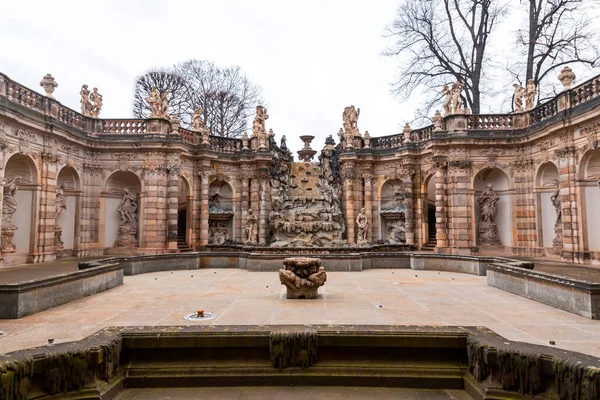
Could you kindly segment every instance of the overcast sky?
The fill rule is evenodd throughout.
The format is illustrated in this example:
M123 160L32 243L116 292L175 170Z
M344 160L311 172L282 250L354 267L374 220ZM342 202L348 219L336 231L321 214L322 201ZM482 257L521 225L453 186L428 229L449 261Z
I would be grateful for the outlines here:
M115 118L130 117L133 85L136 76L153 67L167 66L192 58L210 60L221 66L239 65L262 89L270 117L266 127L275 130L277 141L284 133L292 150L302 147L298 135L316 135L313 148L321 150L326 136L332 134L337 142L337 131L341 127L343 107L353 105L360 108L359 129L377 137L400 132L405 122L413 119L418 99L401 104L390 95L389 84L395 76L395 60L380 55L388 41L383 37L385 26L393 20L399 0L349 0L259 1L228 0L212 1L114 0L84 1L18 1L0 0L0 36L1 40L0 71L17 81L43 94L39 83L44 74L51 73L59 85L53 95L65 105L79 111L79 92L82 84L98 88L105 102L100 117Z

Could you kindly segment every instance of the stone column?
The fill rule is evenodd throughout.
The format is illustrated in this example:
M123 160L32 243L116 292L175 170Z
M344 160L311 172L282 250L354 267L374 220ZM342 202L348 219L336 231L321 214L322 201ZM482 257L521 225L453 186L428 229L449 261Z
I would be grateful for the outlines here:
M234 211L234 225L232 241L242 242L242 204L243 206L242 193L243 179L238 175L235 179L235 186L233 203Z
M39 217L37 225L37 233L31 232L38 239L35 246L33 262L39 262L52 261L56 259L56 255L54 246L55 230L56 223L55 218L55 207L57 168L58 156L53 152L44 149L41 156L42 160L41 181L41 189L39 193ZM37 218L34 214L33 218Z
M167 212L167 232L168 250L177 252L178 250L177 243L178 237L178 188L180 172L180 165L176 164L172 164L167 167L168 176L167 177L167 203L168 207Z
M581 239L579 236L579 223L577 215L578 202L575 184L577 177L576 170L576 152L574 147L570 146L556 151L558 161L560 180L560 192L562 215L562 226L563 246L562 257L567 261L578 263L583 263L583 251Z
M445 188L446 173L445 166L440 164L435 174L435 198L436 216L435 220L436 228L436 251L439 252L448 247L447 216L447 206Z
M450 244L455 252L459 254L470 254L472 245L475 242L473 232L472 200L473 192L470 188L470 174L472 163L470 160L455 160L448 162L449 173L448 182L451 188L450 197L450 206L449 210L450 218Z
M249 209L252 209L255 215L260 219L259 207L259 199L260 195L259 192L260 188L259 179L253 178L250 184L250 196ZM259 224L258 228L259 230L258 235L259 239L261 234L260 229L260 222L257 223Z
M342 168L342 178L344 181L345 203L345 210L346 218L348 243L353 245L356 241L355 232L355 221L354 198L354 189L355 167L355 163L345 163Z
M536 195L533 191L534 185L534 177L530 162L519 166L518 170L513 170L515 190L514 203L514 217L513 232L516 232L516 247L513 251L514 254L529 257L543 255L536 253L535 249L541 247L537 241L536 216L535 199Z
M201 185L200 190L200 239L199 245L204 246L208 244L209 236L209 209L208 211L209 203L209 187L210 171L202 171L200 174Z
M112 247L114 243L104 243L104 221L100 225L101 187L105 178L104 171L99 164L92 160L88 163L84 163L82 181L81 217L80 226L80 241L84 256L101 255L103 247Z
M364 206L366 214L368 226L367 235L367 239L368 243L373 243L373 217L372 210L373 206L372 195L372 188L373 174L364 174L363 176L365 185L364 190Z

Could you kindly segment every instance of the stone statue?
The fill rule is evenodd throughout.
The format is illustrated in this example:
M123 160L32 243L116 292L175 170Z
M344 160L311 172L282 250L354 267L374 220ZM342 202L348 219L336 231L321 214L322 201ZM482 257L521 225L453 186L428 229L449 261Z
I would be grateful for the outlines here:
M64 212L67 208L67 198L64 193L65 189L65 185L61 184L56 190L55 210L55 221L58 221L63 214Z
M280 148L283 150L287 150L287 140L285 135L282 135L280 142Z
M202 118L203 114L203 110L198 108L196 108L194 113L193 120L193 126L195 131L202 131L206 126Z
M45 94L47 97L54 99L53 94L53 93L55 89L59 85L55 82L55 78L50 74L46 74L40 83L40 87L41 86L44 88Z
M343 125L344 131L343 136L346 148L353 148L354 137L360 135L357 125L358 118L360 114L360 108L356 109L353 105L351 106L345 107L343 114Z
M118 238L114 245L117 247L130 247L137 246L137 232L138 228L137 223L138 219L137 212L138 207L137 202L137 196L129 191L129 189L124 189L124 193L121 201L117 209L120 216L120 221L118 231Z
M499 198L493 189L492 184L488 184L486 188L478 199L480 210L479 235L480 242L483 244L495 245L499 245L500 243L498 236L498 228L495 220L498 208L498 204Z
M523 110L523 97L525 92L525 88L521 85L517 83L513 84L513 86L515 89L513 99L513 108L515 113L522 112Z
M209 220L209 244L221 245L229 240L229 234L227 228L227 221L222 219L215 220Z
M160 96L160 117L167 119L169 119L168 110L168 91L164 91Z
M90 94L90 92L88 88L88 85L84 84L81 89L80 94L81 113L85 116L91 116L91 112L93 108L93 105L89 98Z
M137 196L133 195L128 189L124 189L124 194L122 198L121 202L117 209L117 211L120 215L121 220L120 225L131 224L137 224Z
M3 202L2 219L2 228L17 229L17 227L12 224L12 215L16 212L17 208L18 202L15 197L18 190L18 187L22 179L22 176L15 176L15 177L7 181L4 186Z
M161 101L159 93L156 87L152 88L150 95L149 95L146 99L151 109L151 113L150 118L157 118L161 116Z
M287 258L283 260L284 268L279 270L280 283L287 287L286 299L314 299L318 297L318 288L326 282L327 277L323 266L321 266L321 260L317 258L312 258L297 257L293 258Z
M21 176L16 176L6 182L4 186L2 218L1 247L2 252L8 253L15 252L15 246L13 241L14 235L14 231L18 229L12 222L12 218L17 209L18 202L16 199L16 195L21 178Z
M453 84L452 89L452 110L454 114L458 114L462 113L462 101L461 94L464 87L464 84L460 82L457 82Z
M255 118L253 124L253 136L258 138L259 145L259 149L267 149L267 132L265 126L265 121L270 117L267 113L267 109L262 106L256 106L256 111Z
M444 112L444 116L446 116L452 114L452 91L448 86L448 84L445 84L442 89L442 93L445 97L443 105Z
M258 220L252 209L249 209L245 227L246 243L251 244L256 244L258 241Z
M102 107L103 105L103 98L101 94L99 93L97 88L94 88L92 92L89 96L89 98L91 106L89 113L91 117L98 118Z
M389 235L388 240L390 244L402 244L406 243L406 238L405 231L406 233L405 222L403 219L392 219L388 220L387 224Z
M563 242L562 233L562 201L560 195L560 184L558 180L554 178L553 184L556 188L556 190L551 197L551 202L555 209L557 215L554 228L555 233L555 237L553 240L553 247L558 248L562 248L562 240Z
M537 89L533 79L529 79L527 83L525 91L525 100L526 110L528 111L534 108L534 105L536 93Z
M364 245L368 243L367 236L367 230L368 222L364 207L362 208L359 213L356 220L357 228L357 245Z

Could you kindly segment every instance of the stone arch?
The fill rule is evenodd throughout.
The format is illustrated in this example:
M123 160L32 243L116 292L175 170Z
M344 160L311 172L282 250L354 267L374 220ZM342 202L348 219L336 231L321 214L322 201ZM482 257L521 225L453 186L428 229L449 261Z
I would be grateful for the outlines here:
M33 253L37 235L35 227L38 222L38 170L34 161L29 156L21 154L14 154L6 162L4 176L5 180L4 191L4 200L2 210L2 250L7 264L12 263L26 262L29 254Z
M55 248L58 256L73 256L74 251L79 247L76 238L79 237L79 222L80 218L79 213L81 193L79 173L72 167L66 166L59 171L57 176L56 195L56 209ZM64 200L59 199L62 195Z
M234 205L234 193L232 185L226 180L219 177L211 181L209 185L209 244L222 244L232 239L233 237Z
M104 247L110 249L108 253L118 253L127 254L126 250L117 250L112 248L126 248L138 247L141 242L142 231L140 228L143 217L141 211L143 209L141 191L142 193L142 182L136 174L130 171L119 171L111 173L105 183L101 201L104 203ZM129 210L137 220L137 225L124 214L119 212L119 207L124 200L127 205L137 207L134 211ZM126 198L127 193L132 197ZM132 198L136 198L135 202Z
M379 225L380 229L379 234L380 239L393 244L406 243L405 230L405 225L406 221L404 197L406 194L404 181L398 179L388 179L380 186L378 195Z
M600 208L596 206L600 201L600 149L589 150L583 157L580 164L579 173L580 179L578 183L581 189L582 196L581 207L581 216L583 223L583 232L585 237L584 244L588 251L598 253L600 252L600 232L598 229L597 224L600 219ZM600 255L597 255L592 258L598 260Z
M477 172L473 178L474 202L474 219L476 222L476 235L478 244L487 245L492 243L483 239L488 228L481 224L481 212L479 200L490 183L494 191L498 197L495 221L497 228L498 245L507 246L512 246L513 241L512 232L512 196L511 183L508 174L501 169L496 167L492 168L486 167Z
M538 243L541 247L552 248L555 235L554 229L556 220L556 211L551 199L556 190L556 181L560 180L559 172L557 167L554 163L549 161L540 165L536 174L535 184L536 202L537 203L536 212L538 238Z

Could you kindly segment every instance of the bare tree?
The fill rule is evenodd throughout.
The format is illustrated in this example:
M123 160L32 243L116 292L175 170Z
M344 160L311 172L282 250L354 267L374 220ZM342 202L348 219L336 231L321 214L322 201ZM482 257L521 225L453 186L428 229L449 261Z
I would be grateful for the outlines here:
M554 0L521 0L521 4L528 13L528 29L526 33L518 32L518 44L521 48L524 61L515 60L511 71L525 71L525 81L532 79L539 89L538 102L554 94L550 84L544 84L545 78L558 76L558 70L567 65L577 64L593 67L598 63L599 58L598 43L599 35L591 16L594 12L593 5L599 6L600 2L596 0Z
M253 114L255 106L260 103L260 87L252 83L239 67L220 68L211 62L195 59L174 65L172 68L151 70L137 79L134 90L133 115L137 118L146 118L150 115L151 111L146 99L154 86L160 91L169 91L169 113L177 115L184 126L192 127L192 117L195 109L200 107L204 112L204 120L213 135L232 137L239 137L247 127L248 121Z
M187 121L190 122L190 117L186 115L189 109L190 95L190 86L184 77L172 71L165 69L153 69L137 77L134 85L133 106L133 114L134 118L148 118L151 113L151 109L146 99L151 92L152 88L156 88L162 94L165 90L169 93L168 97L169 101L169 115L177 114L179 118L187 116Z
M465 101L474 114L481 111L481 102L486 86L484 71L491 61L486 52L488 43L496 23L506 10L497 1L487 0L404 0L397 10L396 18L387 30L395 42L383 55L398 57L400 61L400 73L397 80L392 84L392 91L404 101L417 89L427 92L427 99L424 112L429 113L434 103L440 101L442 85L458 81L465 85Z
M185 77L191 88L191 102L192 108L200 108L204 110L205 122L213 134L228 137L239 137L246 128L249 117L253 115L255 107L260 103L260 88L251 82L239 67L219 68L214 63L195 59L178 64L174 68L177 73Z

